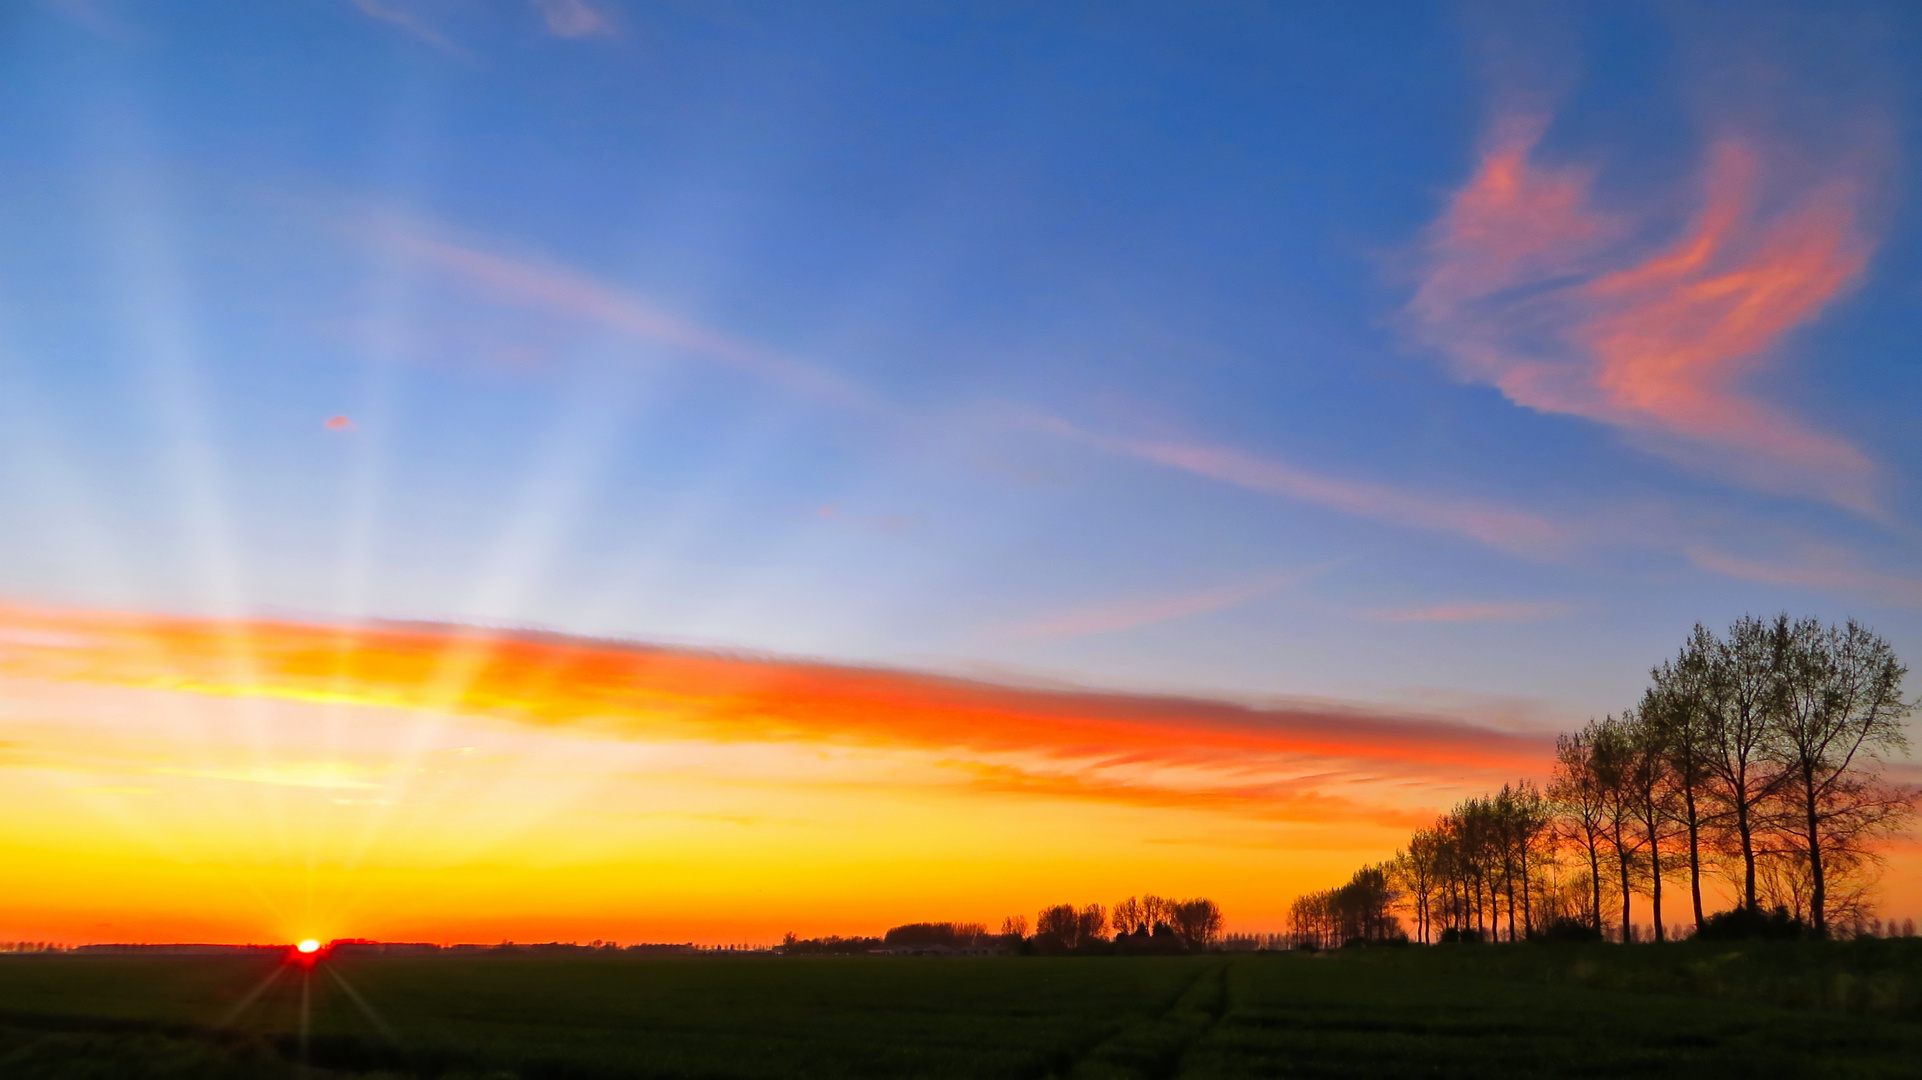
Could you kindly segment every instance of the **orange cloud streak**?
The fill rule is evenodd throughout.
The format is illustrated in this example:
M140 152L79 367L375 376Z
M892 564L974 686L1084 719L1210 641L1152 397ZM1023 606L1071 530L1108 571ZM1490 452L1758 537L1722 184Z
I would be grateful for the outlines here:
M1701 179L1702 209L1680 239L1637 262L1621 254L1639 224L1592 209L1587 171L1541 167L1532 158L1545 123L1529 118L1498 125L1478 169L1431 231L1429 268L1407 310L1423 338L1452 356L1465 377L1493 384L1513 401L1536 410L1581 416L1619 427L1659 452L1763 488L1817 494L1860 511L1876 513L1872 465L1857 448L1743 392L1742 380L1759 369L1792 330L1810 322L1862 272L1872 246L1858 224L1865 185L1836 171L1823 182L1788 191L1769 190L1754 142L1729 137L1712 148Z
M0 609L0 674L235 696L431 709L500 717L531 725L572 726L622 737L730 742L817 742L862 746L1023 754L1111 763L1243 770L1284 759L1345 762L1375 770L1540 772L1549 744L1540 737L1492 731L1454 720L1322 704L1251 706L1199 699L1016 687L908 672L693 651L534 633L502 633L462 627L384 624L350 630L280 621L233 623L200 619ZM252 658L247 683L238 682L229 659L238 646Z

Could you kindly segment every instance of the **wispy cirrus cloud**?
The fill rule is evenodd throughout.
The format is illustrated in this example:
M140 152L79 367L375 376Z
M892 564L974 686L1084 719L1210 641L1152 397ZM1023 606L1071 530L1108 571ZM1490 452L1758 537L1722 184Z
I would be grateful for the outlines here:
M614 334L730 366L816 400L868 412L887 411L887 406L865 386L831 371L798 361L674 315L641 295L559 264L511 256L436 237L421 229L389 223L371 229L374 241L494 300L592 325Z
M472 53L449 37L441 28L447 21L471 17L472 12L463 10L463 5L433 0L347 0L366 16L395 27L420 40L452 54L471 59ZM557 37L575 39L616 34L617 28L612 16L600 5L589 0L528 0L527 7L537 16L546 32Z
M1922 609L1922 578L1862 568L1850 552L1819 546L1804 547L1791 561L1760 559L1702 546L1689 547L1687 556L1698 566L1712 572L1752 582L1864 597L1881 604Z
M540 15L547 30L556 36L570 38L611 35L616 31L610 15L585 0L533 0L534 7Z
M1461 602L1426 606L1378 609L1367 613L1367 617L1376 621L1396 623L1461 622L1496 622L1513 623L1541 621L1565 617L1575 612L1573 605L1560 602Z
M419 5L402 0L349 0L352 6L368 17L397 28L421 41L454 55L464 58L471 58L471 53L441 32L426 15L419 10Z
M1694 219L1667 243L1648 250L1649 222L1596 208L1590 169L1541 164L1537 153L1547 116L1511 115L1493 125L1476 170L1429 231L1425 273L1405 312L1419 339L1450 357L1462 377L1495 386L1520 406L1608 423L1650 450L1760 489L1818 496L1864 513L1878 514L1873 465L1858 447L1752 395L1743 383L1778 353L1791 332L1814 321L1861 273L1874 246L1861 220L1868 185L1845 157L1819 172L1770 168L1771 156L1791 153L1749 134L1726 133L1705 151Z
M1526 510L1464 498L1456 498L1379 483L1333 476L1283 461L1261 457L1234 448L1176 439L1133 439L1098 435L1052 417L1035 421L1039 428L1115 453L1248 489L1279 495L1402 526L1458 535L1508 551L1537 558L1561 552L1578 537L1571 527Z
M1018 638L1061 639L1128 630L1240 606L1323 573L1332 563L1306 569L1271 573L1226 586L1155 597L1141 597L1072 609L1018 624L1009 631Z

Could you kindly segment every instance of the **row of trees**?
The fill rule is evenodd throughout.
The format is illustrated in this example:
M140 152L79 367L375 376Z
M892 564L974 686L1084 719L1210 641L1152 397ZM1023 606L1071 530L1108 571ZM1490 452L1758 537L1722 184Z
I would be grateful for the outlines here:
M1760 931L1770 908L1782 909L1775 922L1826 937L1839 925L1864 925L1879 843L1908 825L1917 793L1884 780L1877 765L1908 748L1901 721L1912 709L1901 695L1906 670L1884 639L1852 621L1840 626L1782 617L1740 619L1721 637L1698 624L1675 658L1653 669L1650 685L1636 706L1559 738L1552 780L1545 791L1526 781L1462 803L1413 836L1392 861L1359 871L1347 886L1303 897L1295 904L1293 934L1303 944L1392 939L1401 933L1396 909L1408 913L1419 941L1563 936L1634 938L1634 899L1648 899L1656 941L1666 938L1666 884L1685 885L1696 932ZM1704 884L1720 878L1735 895L1734 910L1712 918L1705 913Z
M1106 911L1099 903L1077 907L1065 903L1045 908L1037 916L1035 942L1044 948L1053 946L1072 951L1107 945L1123 946L1155 942L1184 951L1205 950L1218 942L1224 924L1219 905L1207 898L1176 900L1150 894L1128 897ZM1025 935L1026 921L1018 916L1004 921L1003 934Z
M1391 864L1380 864L1359 869L1347 884L1341 887L1304 895L1295 901L1290 911L1290 937L1296 945L1302 947L1326 948L1352 941L1379 942L1403 938L1394 908L1401 895L1394 883Z
M1210 949L1220 943L1224 919L1217 903L1205 898L1172 900L1151 894L1129 897L1107 910L1101 904L1048 906L1038 913L1032 936L1025 916L1011 916L1004 920L999 934L990 934L984 924L961 922L921 922L892 927L881 937L826 937L806 940L787 933L781 948L787 954L858 954L875 952L986 949L1031 953L1187 952Z

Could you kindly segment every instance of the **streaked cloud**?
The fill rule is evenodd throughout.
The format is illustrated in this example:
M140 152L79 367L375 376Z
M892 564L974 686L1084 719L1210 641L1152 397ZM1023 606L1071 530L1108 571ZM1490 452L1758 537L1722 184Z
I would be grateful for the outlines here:
M1151 808L1222 810L1259 819L1320 822L1363 822L1395 828L1410 828L1428 823L1433 817L1420 811L1374 805L1314 789L1314 784L1281 782L1185 787L1167 784L1143 784L1078 773L1052 773L972 762L962 765L973 777L972 786L982 791L1101 802Z
M403 0L347 0L357 9L366 16L395 27L424 42L451 54L464 58L470 57L470 53L443 34L419 9L420 5Z
M1688 550L1689 559L1705 570L1744 580L1862 597L1881 604L1900 607L1922 608L1922 578L1862 568L1850 552L1821 546L1804 547L1791 561L1778 561L1735 554L1699 545Z
M446 35L441 26L451 20L472 19L474 12L466 5L428 0L347 0L366 16L395 27L424 42L456 56L471 59L472 53ZM602 5L588 0L528 0L528 9L538 16L545 31L553 36L572 39L613 35L618 31L614 20Z
M1707 149L1698 176L1694 219L1664 244L1647 246L1654 222L1595 208L1591 170L1537 161L1546 115L1511 116L1493 125L1476 171L1429 232L1426 271L1406 311L1419 338L1451 358L1462 377L1495 386L1515 403L1544 412L1580 416L1613 426L1644 448L1759 489L1821 497L1865 513L1878 513L1874 466L1857 447L1750 393L1744 381L1780 354L1791 332L1813 322L1861 273L1874 246L1861 220L1867 185L1844 156L1812 175L1808 169L1771 169L1772 159L1794 153L1748 134L1726 133Z
M1427 606L1379 609L1367 613L1367 617L1377 621L1401 623L1445 622L1532 622L1565 617L1574 613L1575 609L1572 605L1560 602L1461 602Z
M612 35L615 29L611 18L603 11L584 0L533 0L533 5L542 18L548 32L560 37L573 38Z
M866 411L884 411L887 407L868 388L826 369L803 363L676 316L642 296L570 268L551 263L513 257L440 238L412 228L388 226L375 229L374 238L379 243L482 293L490 299L585 323L626 338L727 365L821 402Z
M1367 481L1337 477L1275 459L1259 457L1234 448L1176 439L1127 439L1094 434L1055 418L1036 421L1039 428L1116 453L1247 489L1318 504L1359 516L1407 527L1454 534L1518 554L1542 557L1562 552L1576 537L1570 528L1545 517L1513 507L1428 493Z
M1200 768L1251 781L1250 769L1295 776L1332 770L1409 773L1466 768L1495 774L1539 770L1547 745L1537 737L1495 731L1449 717L1319 702L1248 705L1194 698L1022 687L913 672L444 625L378 625L353 628L271 621L246 622L8 609L0 620L23 643L47 633L92 639L89 648L16 646L0 654L0 674L231 697L438 711L508 719L537 728L570 728L606 737L715 744L795 743L940 752L1083 763L1089 768ZM226 658L238 641L248 650L253 665L240 682Z
M1172 595L1143 597L1073 609L1021 623L1010 630L1015 637L1061 639L1127 630L1236 607L1313 577L1327 570L1327 565L1301 570L1271 573L1230 585Z

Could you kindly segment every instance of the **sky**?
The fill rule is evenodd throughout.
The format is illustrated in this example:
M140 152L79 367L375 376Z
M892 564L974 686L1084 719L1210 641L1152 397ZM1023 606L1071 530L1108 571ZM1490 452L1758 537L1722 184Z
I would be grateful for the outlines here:
M1295 895L1338 883L1456 800L1549 771L1554 734L1629 705L1693 626L1778 611L1867 622L1912 662L1922 655L1922 230L1911 163L1922 135L1922 14L1909 4L779 4L621 0L300 0L279 4L34 0L0 12L0 938L55 941L580 940L747 942L947 918L980 921L1144 892L1217 898L1232 930L1278 930ZM1922 847L1890 849L1883 912L1922 917Z

